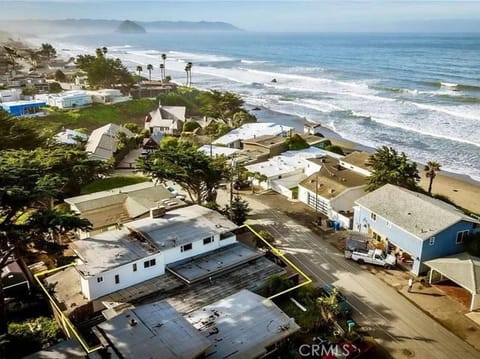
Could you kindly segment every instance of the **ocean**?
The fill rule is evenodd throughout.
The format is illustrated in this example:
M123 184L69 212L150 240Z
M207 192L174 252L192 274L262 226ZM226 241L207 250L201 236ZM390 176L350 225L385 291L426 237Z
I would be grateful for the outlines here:
M403 151L412 159L421 163L437 160L445 171L467 175L476 180L480 180L480 34L356 34L213 32L160 32L137 35L101 34L58 38L50 40L65 56L72 56L104 46L108 47L109 55L120 58L131 68L142 65L147 78L146 65L151 63L156 68L151 77L159 78L160 53L167 53L166 73L179 83L185 82L184 66L187 61L193 62L192 77L193 86L206 89L219 89L237 92L252 106L261 106L282 114L299 116L326 126L345 138L370 147L388 145ZM275 115L270 115L270 119L275 120Z

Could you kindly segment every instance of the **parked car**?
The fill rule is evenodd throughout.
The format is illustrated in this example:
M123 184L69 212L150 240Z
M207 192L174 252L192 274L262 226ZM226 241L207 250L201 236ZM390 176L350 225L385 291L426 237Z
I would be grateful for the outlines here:
M324 297L329 297L336 288L337 292L336 297L338 303L339 309L338 308L339 314L340 314L345 317L349 317L350 316L352 312L352 308L345 297L334 285L330 284L325 284L321 289L321 295Z
M396 256L389 254L385 254L382 250L378 249L362 250L358 249L351 252L347 253L349 251L346 251L346 258L348 258L359 263L366 263L381 266L388 268L392 267L396 265Z
M187 197L183 194L178 193L175 189L176 188L170 187L172 186L167 186L166 188L172 195L181 200L185 200L186 198Z

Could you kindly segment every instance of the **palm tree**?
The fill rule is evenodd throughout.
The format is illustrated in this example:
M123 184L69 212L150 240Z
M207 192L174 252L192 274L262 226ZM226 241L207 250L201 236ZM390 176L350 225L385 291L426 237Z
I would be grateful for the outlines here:
M149 81L151 81L151 73L153 69L153 65L152 64L148 64L147 66L147 70L149 73Z
M163 67L161 65L160 68L163 68L163 76L162 79L165 78L166 74L165 72L166 66L166 62L167 56L164 52L163 54L162 52L161 57L163 61Z
M160 64L161 76L161 80L163 81L165 77L165 68L164 64Z
M137 73L138 71L138 75L139 77L141 76L141 72L143 72L143 70L142 66L138 65L136 68Z
M186 77L186 86L189 86L189 70L188 63L185 67Z
M102 52L105 56L106 55L108 51L107 47L103 46L105 47L102 47Z
M434 161L429 161L425 167L424 169L426 172L426 177L430 179L429 183L428 192L431 195L433 181L437 174L440 170L441 166L438 162Z
M191 72L193 64L191 63L193 62L189 62L187 63L189 75L189 86L191 86L192 82Z

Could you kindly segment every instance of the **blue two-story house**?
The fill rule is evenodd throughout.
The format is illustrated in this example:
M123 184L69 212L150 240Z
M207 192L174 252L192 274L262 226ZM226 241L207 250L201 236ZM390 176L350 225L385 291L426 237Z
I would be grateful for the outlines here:
M432 259L464 251L463 243L468 235L480 229L480 222L474 218L468 216L455 207L437 199L393 185L388 184L360 198L355 202L354 213L353 229L371 236L374 240L383 241L398 251L409 254L413 261L411 271L417 275L428 270L423 262Z

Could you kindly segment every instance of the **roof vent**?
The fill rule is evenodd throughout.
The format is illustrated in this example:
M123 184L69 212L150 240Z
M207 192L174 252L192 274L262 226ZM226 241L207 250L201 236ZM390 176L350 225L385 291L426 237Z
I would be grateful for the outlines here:
M342 177L341 180L342 182L346 182L346 178Z
M157 206L157 208L151 208L150 211L150 216L152 219L155 218L159 218L164 216L166 212L166 207L164 206Z
M129 320L129 324L132 328L133 327L137 325L137 321L133 318Z
M332 188L331 188L327 191L331 194L332 194L336 191Z

